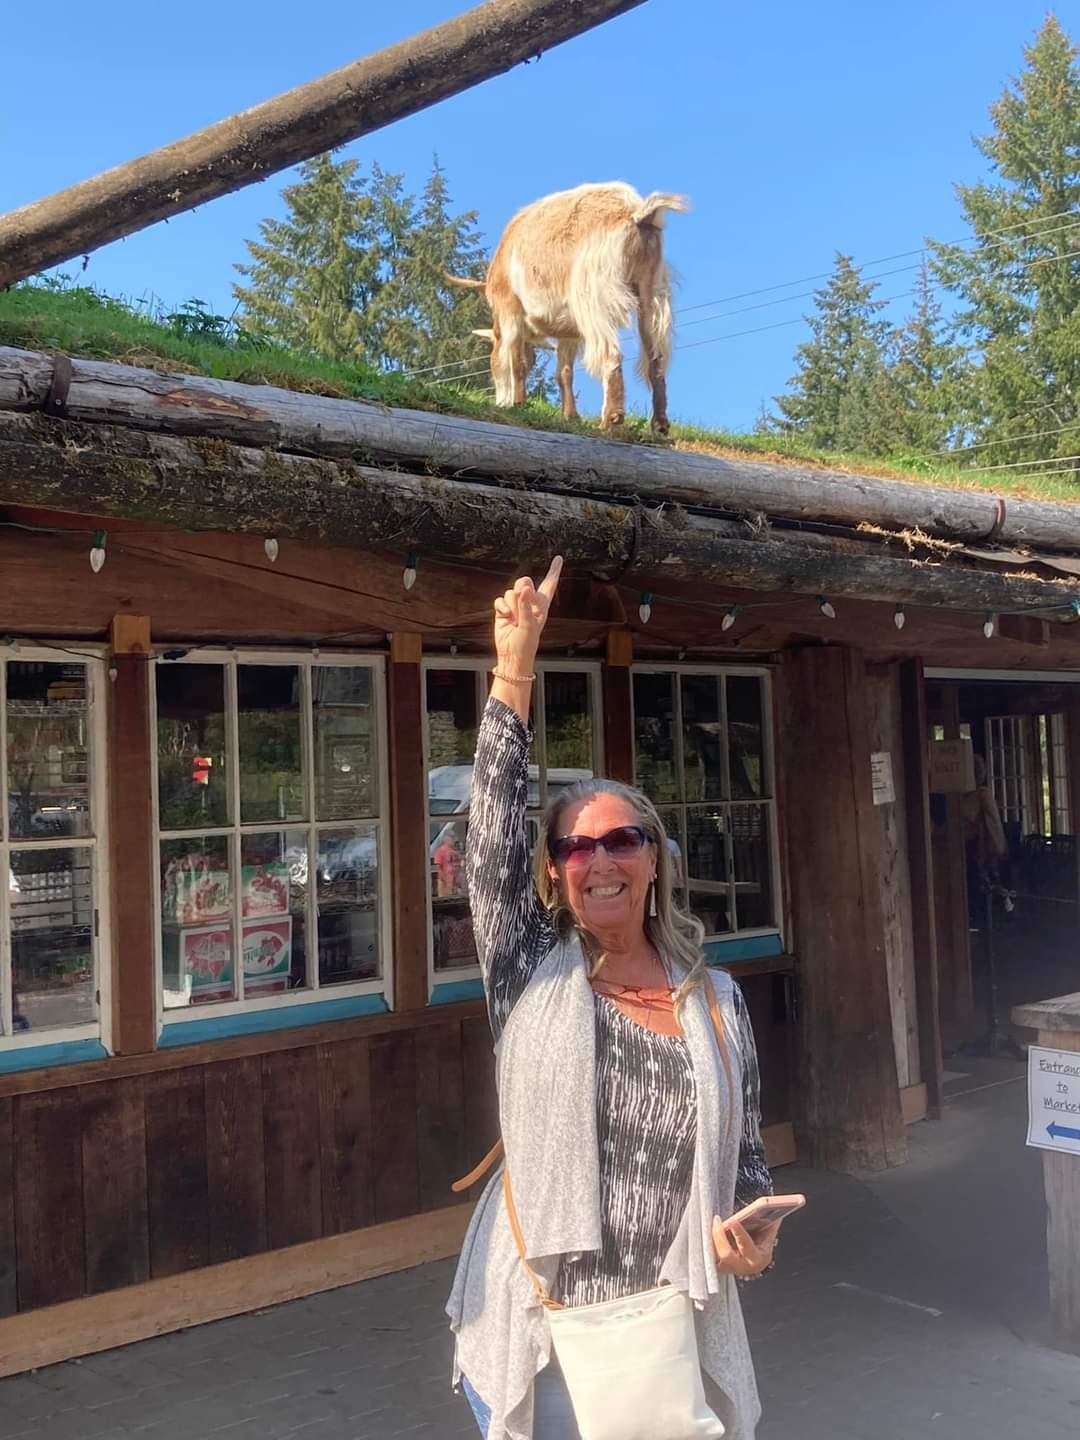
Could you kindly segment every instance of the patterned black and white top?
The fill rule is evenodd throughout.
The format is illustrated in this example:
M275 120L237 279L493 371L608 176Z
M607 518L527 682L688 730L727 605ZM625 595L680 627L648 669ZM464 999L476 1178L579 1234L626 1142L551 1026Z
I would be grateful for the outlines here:
M626 1016L608 997L596 996L596 1102L601 1185L602 1249L563 1261L559 1297L569 1306L618 1298L654 1286L689 1199L696 1126L696 1088L684 1038L650 1032ZM467 853L471 910L493 1034L498 1038L513 1007L557 937L533 882L525 821L529 734L512 708L489 699L479 733L474 768ZM736 1190L737 1206L773 1191L760 1133L759 1076L753 1034L744 1000L736 986L744 1112Z

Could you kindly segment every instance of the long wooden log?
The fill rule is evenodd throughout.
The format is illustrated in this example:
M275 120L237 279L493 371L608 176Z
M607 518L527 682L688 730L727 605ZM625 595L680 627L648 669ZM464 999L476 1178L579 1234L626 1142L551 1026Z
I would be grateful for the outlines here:
M185 210L261 180L296 163L378 129L469 88L641 4L645 0L488 0L463 14L139 158L13 212L0 220L0 288Z
M1080 586L975 568L952 562L928 563L888 554L883 548L800 533L755 532L743 522L690 515L676 507L656 509L401 472L235 445L215 438L158 435L123 427L93 426L0 410L0 503L37 506L99 517L137 518L178 530L243 532L357 545L361 550L416 550L433 559L486 564L500 572L544 562L557 550L573 565L606 576L632 575L645 589L670 577L718 587L879 600L974 610L1016 611L1039 608L1062 613Z
M118 422L152 431L211 436L246 445L271 446L330 458L399 463L451 475L516 481L558 491L725 510L799 520L874 524L892 530L917 529L936 537L976 543L992 535L1003 544L1080 552L1080 505L997 497L989 492L920 484L754 460L735 460L500 424L193 376L173 375L107 362L74 360L66 414L83 422ZM53 380L54 360L47 355L0 347L0 409L33 409L42 407Z

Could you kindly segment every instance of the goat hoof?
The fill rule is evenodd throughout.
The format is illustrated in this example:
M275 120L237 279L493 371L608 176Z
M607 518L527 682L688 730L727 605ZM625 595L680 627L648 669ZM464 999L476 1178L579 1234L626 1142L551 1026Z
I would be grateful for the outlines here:
M610 429L619 427L623 425L625 418L623 413L617 413L601 418L601 429Z
M670 428L670 421L665 417L654 417L651 423L651 429L654 434L665 436L669 434Z

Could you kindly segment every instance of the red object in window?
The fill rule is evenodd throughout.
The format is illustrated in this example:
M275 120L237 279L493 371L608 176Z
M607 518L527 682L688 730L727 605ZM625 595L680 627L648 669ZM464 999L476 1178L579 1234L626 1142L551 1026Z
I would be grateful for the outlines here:
M209 782L209 775L213 762L212 757L208 756L197 755L193 757L192 781L196 784L206 786Z

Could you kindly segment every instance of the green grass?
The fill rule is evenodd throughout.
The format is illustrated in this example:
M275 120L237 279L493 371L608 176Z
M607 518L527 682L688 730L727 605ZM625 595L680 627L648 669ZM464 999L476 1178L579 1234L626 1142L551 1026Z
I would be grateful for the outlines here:
M0 345L31 350L60 350L76 356L196 373L244 383L261 383L291 389L463 416L487 421L590 436L602 435L596 420L565 421L556 408L536 399L515 410L498 409L473 380L449 385L378 371L361 364L331 361L245 341L194 301L173 317L147 313L147 309L71 283L24 284L0 293ZM809 449L793 439L767 435L730 433L697 425L675 423L667 443L910 480L1054 499L1080 500L1080 488L1066 476L1017 471L982 473L937 457L903 456L881 459ZM618 433L605 437L631 443L654 443L644 416L631 416Z

